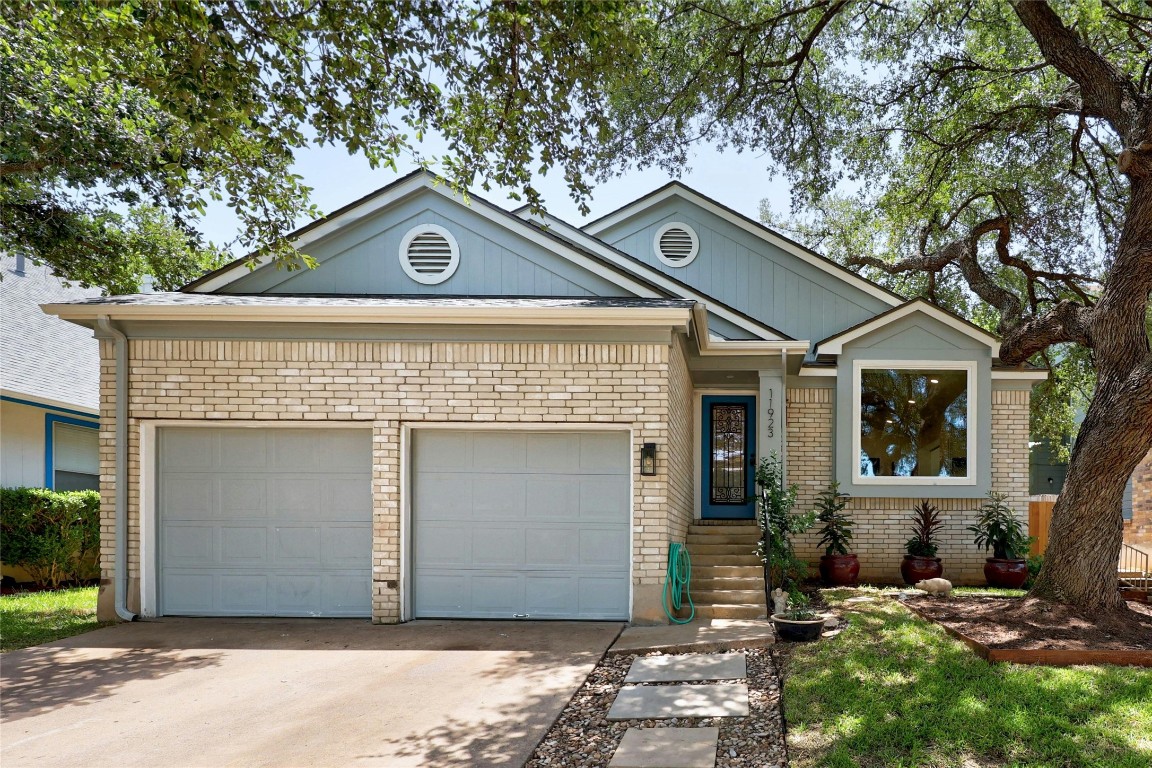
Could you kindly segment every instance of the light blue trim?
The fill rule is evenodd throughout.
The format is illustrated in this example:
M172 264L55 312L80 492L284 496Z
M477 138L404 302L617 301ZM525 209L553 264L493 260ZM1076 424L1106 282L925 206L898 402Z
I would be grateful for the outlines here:
M58 423L92 429L99 429L99 423L49 413L45 415L45 480L44 487L54 490L54 426Z
M45 404L21 399L8 396L0 396L0 401L5 401L38 408L45 410L50 410L72 414L92 419L99 418L89 412L85 412L68 408L47 405Z

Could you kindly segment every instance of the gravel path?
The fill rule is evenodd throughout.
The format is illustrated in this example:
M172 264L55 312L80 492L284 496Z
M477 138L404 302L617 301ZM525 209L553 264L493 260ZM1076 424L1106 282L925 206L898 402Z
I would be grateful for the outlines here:
M780 682L769 649L732 649L746 654L750 715L743 718L683 718L610 722L605 717L636 655L608 656L599 663L556 721L526 764L528 768L582 767L607 766L627 728L698 727L712 726L720 728L716 768L783 768L787 763L780 708ZM665 655L651 652L640 656Z

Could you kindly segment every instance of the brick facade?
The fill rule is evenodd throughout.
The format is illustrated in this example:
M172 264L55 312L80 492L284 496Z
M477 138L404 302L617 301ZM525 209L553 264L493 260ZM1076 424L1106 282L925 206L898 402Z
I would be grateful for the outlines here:
M335 424L371 424L373 432L373 622L391 623L400 619L400 428L429 422L494 423L614 424L633 431L633 566L634 618L655 621L662 615L658 601L666 564L670 519L677 532L692 515L690 422L687 369L680 343L570 343L131 340L129 347L129 607L139 611L141 425L151 420L290 421L326 421ZM112 342L101 342L102 368L101 456L103 577L113 578L115 480L114 475L115 386ZM639 476L639 447L647 441L658 445L658 475ZM102 598L101 618L110 618L111 600ZM687 427L669 430L671 418ZM679 479L669 483L670 468Z
M800 485L797 510L811 509L817 501L817 495L831 481L834 453L835 390L830 388L796 388L788 390L788 482ZM910 513L918 498L853 498L847 507L855 522L853 551L860 557L862 581L878 583L901 583L899 568L910 533ZM1029 391L994 390L992 394L992 489L1009 494L1007 502L1027 525L1029 453L1028 449ZM982 499L930 499L940 510L944 526L938 555L943 559L944 577L961 584L984 583L982 568L987 554L972 545L972 535L964 529L972 522ZM822 551L817 548L818 536L810 532L797 538L797 551L813 563L813 573Z
M1132 519L1124 521L1124 542L1130 544L1152 546L1152 450L1137 466L1132 477Z

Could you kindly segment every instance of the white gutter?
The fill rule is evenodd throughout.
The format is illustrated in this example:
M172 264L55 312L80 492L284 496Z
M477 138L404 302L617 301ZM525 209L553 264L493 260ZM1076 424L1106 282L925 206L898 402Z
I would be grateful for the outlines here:
M127 336L113 325L108 315L102 315L97 318L99 328L114 339L116 388L115 401L115 464L114 468L115 484L114 498L115 516L114 597L114 605L117 616L125 621L134 621L138 617L126 608L128 582L127 561L127 538L128 452L128 359Z

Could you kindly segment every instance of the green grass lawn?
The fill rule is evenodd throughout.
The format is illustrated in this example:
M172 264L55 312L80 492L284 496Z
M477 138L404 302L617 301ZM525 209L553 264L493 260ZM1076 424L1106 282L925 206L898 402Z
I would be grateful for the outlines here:
M1152 764L1152 669L1101 665L1061 668L1005 664L990 665L938 627L911 614L881 590L825 590L824 598L848 620L841 634L810 644L793 646L784 664L784 708L792 766L897 767L917 766L1012 766L1146 768ZM875 597L875 602L844 605L844 598L865 594Z
M97 587L88 587L54 591L47 591L4 596L0 597L0 651L9 651L83 633L102 626L96 619Z

